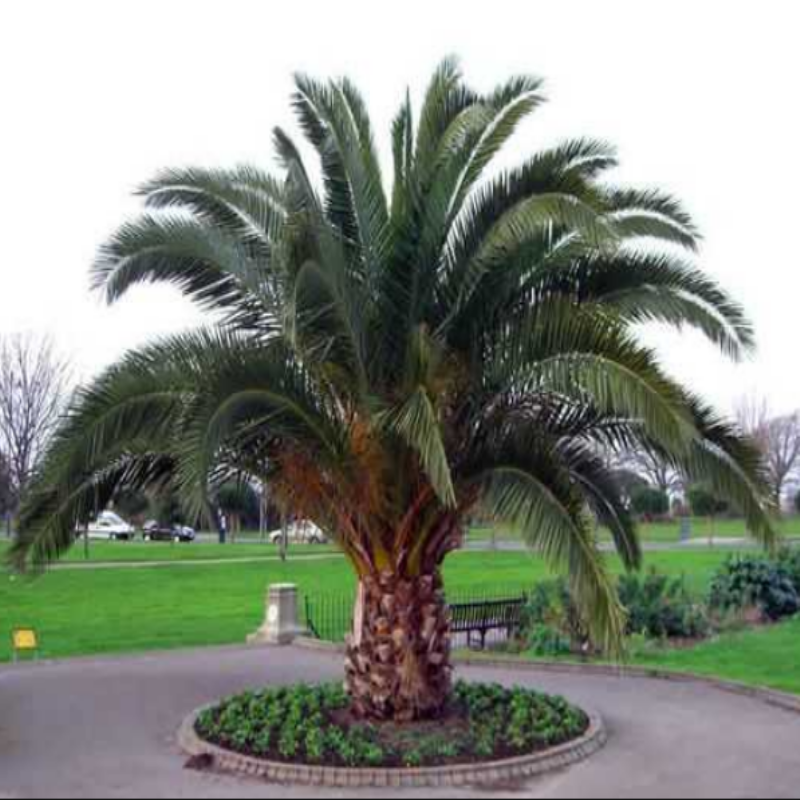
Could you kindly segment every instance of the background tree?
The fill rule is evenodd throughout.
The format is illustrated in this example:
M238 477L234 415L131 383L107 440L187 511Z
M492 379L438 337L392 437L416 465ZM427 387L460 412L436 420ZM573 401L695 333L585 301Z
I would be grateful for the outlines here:
M775 492L776 503L780 506L784 499L786 492L797 477L800 466L800 414L796 414L776 417L770 420L767 426L765 436L765 458Z
M69 363L59 355L52 340L28 335L15 335L0 341L0 450L4 455L9 469L14 507L18 504L30 481L40 457L57 425L68 398L71 371Z
M766 401L750 398L740 402L737 411L738 420L744 431L756 441L761 449L769 472L769 478L773 488L776 505L780 508L788 490L800 471L800 413L781 415L772 414Z
M651 486L645 486L634 490L632 497L632 507L637 516L649 519L660 518L666 517L670 511L670 502L669 497L665 491Z
M637 447L621 454L620 459L626 470L642 476L646 482L668 496L672 496L684 492L685 488L683 477L671 464L655 451L645 448Z
M150 497L144 491L130 490L122 490L115 498L113 502L114 507L117 512L126 519L141 525L145 522L151 511L152 505Z
M243 526L258 527L260 514L260 499L253 487L247 482L231 482L223 485L219 490L217 496L217 505L220 511L227 516L229 531L233 538L242 531Z
M187 523L187 515L178 495L172 488L161 488L154 496L152 502L152 508L155 520L160 526L169 527L177 525L183 525Z
M800 513L800 493L799 491L795 497L794 505L796 511L799 515Z
M4 456L0 452L0 519L7 534L11 534L11 515L14 510L14 494L11 476L11 472L7 461Z
M705 486L699 485L693 485L688 492L688 499L693 514L698 517L706 517L713 518L728 512L730 507L728 503L720 498L712 491Z
M740 508L754 537L774 542L760 455L735 429L668 376L636 336L643 322L698 328L726 354L740 359L753 349L753 332L741 308L691 262L698 235L681 203L659 192L614 186L606 177L617 161L613 148L592 140L570 141L534 155L520 166L499 173L490 169L519 124L543 103L540 81L522 76L483 94L467 85L451 59L437 69L418 114L406 99L393 126L394 185L387 192L365 103L351 82L297 78L293 106L320 169L310 170L293 139L281 129L274 136L282 170L277 178L254 168L169 170L142 188L148 212L122 228L101 251L94 272L95 283L112 302L140 282L166 281L215 313L216 328L180 336L132 353L82 391L54 441L24 513L12 557L16 566L46 562L64 552L75 536L75 524L119 490L171 479L187 508L206 512L220 485L259 477L287 516L312 521L335 537L358 577L358 599L346 663L347 684L357 717L404 722L443 714L451 685L449 622L442 582L442 563L463 542L465 521L477 513L517 528L553 568L567 571L578 608L598 643L617 652L626 626L611 570L595 533L596 520L610 529L624 565L636 569L643 558L632 515L598 451L648 447L691 480L705 480Z

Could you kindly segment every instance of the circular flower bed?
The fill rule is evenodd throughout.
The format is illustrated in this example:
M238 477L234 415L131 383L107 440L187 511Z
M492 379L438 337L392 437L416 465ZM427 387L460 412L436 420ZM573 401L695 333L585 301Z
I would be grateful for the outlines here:
M529 690L460 683L454 688L446 717L435 722L400 726L393 724L367 724L354 719L349 712L349 700L341 686L298 687L240 695L198 715L195 732L206 742L239 754L278 763L347 768L420 768L482 763L539 753L583 737L590 725L589 716L560 698L545 696Z

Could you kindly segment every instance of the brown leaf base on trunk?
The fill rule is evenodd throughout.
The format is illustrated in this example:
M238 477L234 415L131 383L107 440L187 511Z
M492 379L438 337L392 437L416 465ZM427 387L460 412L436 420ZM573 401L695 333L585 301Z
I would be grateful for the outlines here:
M436 719L444 714L452 686L452 668L450 660L450 622L440 578L436 576L424 576L420 578L399 578L389 572L376 577L365 578L360 585L353 634L347 639L346 686L352 700L353 714L359 719L403 723Z

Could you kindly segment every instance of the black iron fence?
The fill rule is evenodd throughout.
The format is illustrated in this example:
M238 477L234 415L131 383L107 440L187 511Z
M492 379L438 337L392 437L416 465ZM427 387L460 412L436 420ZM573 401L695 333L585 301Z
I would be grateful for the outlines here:
M354 594L307 593L303 595L301 606L303 624L311 636L322 641L337 643L343 643L351 630L355 604ZM455 612L458 607L496 607L500 604L523 605L527 602L527 587L508 585L484 585L477 587L447 591L447 602ZM507 639L507 631L503 630L489 631L487 643ZM467 646L467 636L456 636L455 641L456 646Z
M302 623L312 637L327 642L342 643L351 629L354 612L355 600L352 595L310 594L306 593L301 607L303 611Z

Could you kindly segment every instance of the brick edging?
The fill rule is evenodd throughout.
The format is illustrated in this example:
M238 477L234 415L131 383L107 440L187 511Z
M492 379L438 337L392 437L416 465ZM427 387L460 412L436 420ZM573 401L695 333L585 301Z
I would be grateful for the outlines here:
M603 748L608 740L606 730L600 715L589 713L589 729L580 739L535 755L482 764L435 768L413 769L349 769L293 765L267 761L234 753L211 744L200 738L196 731L197 718L212 705L197 710L185 720L178 734L178 746L189 757L209 757L213 768L275 783L332 788L396 788L447 788L480 785L486 786L525 780L574 765L587 759Z

